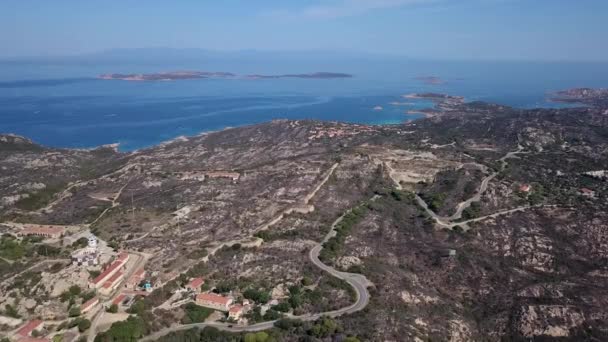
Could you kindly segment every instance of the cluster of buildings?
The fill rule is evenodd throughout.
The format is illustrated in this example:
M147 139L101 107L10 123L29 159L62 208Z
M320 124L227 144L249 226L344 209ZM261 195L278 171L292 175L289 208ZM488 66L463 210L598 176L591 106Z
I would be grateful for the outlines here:
M188 172L182 172L178 174L181 180L190 180L203 181L207 179L214 179L212 178L219 179L217 178L229 179L235 182L239 180L241 174L237 172L225 171L190 171Z
M95 266L99 264L99 252L97 246L98 242L94 235L89 236L87 245L85 248L75 251L71 256L72 262L79 266Z
M25 224L22 230L18 232L18 235L23 236L36 236L41 237L47 239L59 239L65 232L65 228L60 226L47 225L43 225Z
M117 259L110 264L102 273L89 282L89 288L93 288L98 290L102 295L109 295L112 291L116 289L124 277L124 269L127 262L129 258L129 254L123 252L118 255Z
M249 309L250 303L246 300L244 300L243 304L234 304L234 300L233 298L209 292L202 293L202 286L204 283L204 278L193 278L185 287L189 290L195 293L195 301L197 305L228 313L229 318L236 321L240 319L245 312Z

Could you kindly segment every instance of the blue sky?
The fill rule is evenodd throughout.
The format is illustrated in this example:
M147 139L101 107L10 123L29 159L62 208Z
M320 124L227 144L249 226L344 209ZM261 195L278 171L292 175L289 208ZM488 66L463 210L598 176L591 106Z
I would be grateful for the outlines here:
M592 60L608 61L608 0L297 0L187 0L177 1L141 0L1 0L0 5L0 57L80 54L115 48L163 47L226 50L256 49L261 50L335 50L368 52L426 58L443 59Z

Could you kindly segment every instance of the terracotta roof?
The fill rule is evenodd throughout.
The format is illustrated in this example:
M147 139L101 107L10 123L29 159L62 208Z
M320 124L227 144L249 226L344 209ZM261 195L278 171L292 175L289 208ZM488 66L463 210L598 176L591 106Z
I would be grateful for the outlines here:
M229 310L230 313L238 313L238 312L242 311L243 307L240 305L234 305L236 306L232 306Z
M105 270L93 280L93 284L97 284L100 282L105 278L109 275L108 274L112 273L123 265L123 260L119 259L115 261Z
M85 309L91 307L99 302L99 299L96 297L94 297L81 305L81 309Z
M43 323L43 321L39 320L33 320L28 322L16 332L18 333L16 334L26 337L30 335L30 333L40 327Z
M23 337L19 339L18 338L17 342L49 342L52 340L45 338L39 338L27 337Z
M590 189L586 188L581 188L580 191L584 193L589 194L594 193L594 191Z
M121 304L126 297L126 295L124 294L119 294L112 302L112 304L116 304L117 305Z
M118 271L104 283L103 287L105 288L109 288L113 286L116 281L121 277L123 276L123 272Z
M194 288L198 288L204 284L204 279L200 277L192 279L188 285L189 287Z
M230 302L230 298L215 294L211 293L202 293L197 296L197 301L205 301L212 302L217 304L226 305Z
M62 234L64 231L64 229L60 227L48 226L27 226L20 232L23 234L46 234L50 235L57 234Z
M121 252L118 256L117 261L125 261L129 256L129 254L125 252Z

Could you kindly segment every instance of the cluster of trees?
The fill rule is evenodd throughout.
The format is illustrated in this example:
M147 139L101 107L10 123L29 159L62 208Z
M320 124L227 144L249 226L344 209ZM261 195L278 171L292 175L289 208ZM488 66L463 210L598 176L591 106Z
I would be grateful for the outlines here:
M55 194L62 190L65 186L65 184L50 184L45 188L28 194L28 197L23 198L16 202L15 205L19 209L31 211L41 208L50 202L53 198Z
M271 298L271 296L269 292L265 290L262 289L248 288L243 293L244 298L249 299L257 303L264 304L268 302Z
M276 322L275 327L282 331L284 335L286 332L289 336L312 337L320 339L326 339L330 338L333 340L338 340L346 342L359 342L359 339L354 336L347 336L344 332L344 330L337 321L332 318L325 316L313 322L303 322L298 320L288 319L282 319Z
M298 320L285 318L278 320L275 324L275 328L266 331L243 333L232 333L221 331L212 327L206 327L201 330L195 328L185 331L174 332L160 338L157 342L190 342L194 341L207 342L276 342L286 340L299 340L303 341L314 340L327 340L349 342L360 342L357 338L344 333L344 330L337 321L328 317L323 317L314 322L305 322ZM96 340L96 342L111 341L109 340Z
M326 263L336 257L343 246L346 238L349 234L354 225L361 221L366 215L368 209L367 202L354 208L344 216L342 220L335 226L336 235L323 244L323 248L320 253L319 259L325 263Z
M469 207L462 211L462 219L464 220L468 220L473 219L480 216L481 212L481 204L478 202L472 202Z
M9 234L4 234L0 239L0 257L10 260L17 260L27 255L28 250L26 241L19 242L16 238Z
M98 334L95 338L95 342L106 342L129 341L136 341L142 337L147 331L147 327L143 319L137 316L130 316L127 320L114 323L107 331Z
M185 313L184 317L182 318L181 323L186 324L203 322L212 314L214 310L197 305L193 303L188 303L183 306Z
M429 208L435 212L439 211L444 205L447 197L447 195L443 193L436 193L434 194L420 194L420 197L424 199L424 200L427 204Z

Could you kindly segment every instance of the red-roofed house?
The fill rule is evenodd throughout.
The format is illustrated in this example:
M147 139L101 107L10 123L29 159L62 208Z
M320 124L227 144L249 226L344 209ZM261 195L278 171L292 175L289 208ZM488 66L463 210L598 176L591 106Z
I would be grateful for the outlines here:
M108 267L99 275L90 282L89 285L90 288L100 288L124 266L129 259L129 255L126 253L121 253L115 261L111 263L109 267Z
M197 295L196 299L196 303L199 305L222 311L228 311L231 303L232 303L234 299L211 293L202 293Z
M25 337L18 339L17 342L51 342L51 340L46 338L40 338L28 337Z
M244 307L240 305L235 305L230 308L228 312L230 318L234 320L239 320L242 316L244 312Z
M120 306L123 302L125 300L126 296L125 294L119 294L112 302L113 305L117 305Z
M519 191L522 192L526 193L530 192L531 188L532 187L528 184L522 184L521 186L520 184Z
M198 293L201 292L201 287L205 282L203 278L199 277L198 278L194 278L184 287L187 289Z
M111 277L107 280L99 290L101 294L105 295L109 295L113 290L115 290L124 277L124 273L120 271L118 271Z
M61 237L65 230L63 227L55 226L31 225L26 225L19 233L20 235L25 236L39 236L45 238L51 238L56 239Z
M96 297L94 297L81 305L81 313L85 313L89 311L99 303L99 299Z
M595 191L592 190L587 188L581 188L580 190L580 194L586 197L593 198L595 197Z
M35 330L39 330L43 328L44 324L44 322L40 320L33 320L28 322L17 331L17 335L18 335L22 337L27 337L31 336L32 332Z

